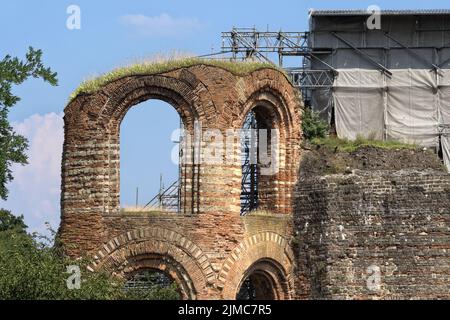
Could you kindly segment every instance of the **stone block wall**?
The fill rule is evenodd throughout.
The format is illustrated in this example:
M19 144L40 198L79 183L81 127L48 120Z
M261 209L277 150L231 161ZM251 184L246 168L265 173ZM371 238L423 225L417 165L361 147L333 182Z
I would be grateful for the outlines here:
M300 181L297 192L294 218L295 222L296 238L294 250L298 264L296 281L299 297L320 299L450 299L450 175L439 171L399 170L401 171L355 171L351 174L341 174L316 177Z

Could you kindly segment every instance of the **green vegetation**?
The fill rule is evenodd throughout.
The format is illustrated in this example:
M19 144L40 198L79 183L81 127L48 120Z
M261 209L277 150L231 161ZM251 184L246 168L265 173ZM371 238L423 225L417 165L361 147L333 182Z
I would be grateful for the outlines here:
M176 285L162 286L155 282L148 290L137 291L133 290L124 290L124 283L121 279L115 278L105 272L91 272L87 270L88 260L84 259L75 261L63 256L57 247L51 246L52 240L35 234L31 235L26 232L26 227L22 216L17 217L5 210L0 210L0 300L24 300L92 300L137 299L141 300L150 299L177 299L179 295ZM67 273L67 266L79 266L81 273L81 285L79 289L68 289L67 280L72 273Z
M365 138L361 136L357 136L357 138L353 141L345 139L331 138L332 137L324 138L315 138L311 140L311 143L315 145L326 147L330 149L334 149L335 151L352 152L356 151L363 147L372 147L387 150L393 150L408 149L413 150L417 149L417 145L408 144L396 141L387 141L377 140L370 138Z
M91 272L86 269L90 261L86 259L72 260L64 256L58 247L53 246L54 239L27 233L27 227L22 216L15 216L5 209L0 209L0 300L36 300L47 299L51 300L76 299L172 299L180 296L175 285L163 286L157 283L150 283L147 290L139 291L125 290L123 280L103 272ZM26 138L15 133L8 120L9 110L21 99L12 94L12 86L21 84L30 77L41 78L52 85L57 85L56 73L45 67L41 61L43 52L30 47L25 62L7 55L0 63L0 198L6 200L8 195L7 185L13 178L10 166L15 163L24 165L28 162L25 152L28 146ZM69 266L77 266L81 274L80 289L68 289L68 280L74 271L67 273Z
M52 85L57 85L56 73L53 73L50 69L45 67L42 62L42 50L34 50L30 46L25 62L7 55L0 62L0 198L6 201L8 194L7 183L13 180L11 169L11 165L15 163L23 165L27 163L27 158L25 151L28 147L28 143L25 137L17 134L10 125L8 118L10 108L20 101L20 98L12 93L12 86L21 84L30 77L37 78L41 78Z
M19 299L35 300L46 299L113 299L121 297L120 282L103 273L82 272L83 282L79 290L69 290L65 282L69 276L66 267L70 265L80 266L80 270L85 270L86 261L71 261L61 256L56 248L47 245L50 240L36 235L31 235L26 232L26 226L22 217L15 217L7 210L0 210L0 300Z
M132 280L139 285L135 286L132 286L127 289L127 299L142 300L178 300L181 298L176 283L171 280L166 274L158 271L144 270L134 275Z
M176 69L198 65L207 65L219 67L238 75L244 75L256 70L267 68L282 70L271 64L258 62L236 62L220 60L212 60L193 57L177 57L173 58L169 58L157 59L138 63L123 67L118 68L95 78L85 81L71 94L70 98L71 100L81 93L92 93L99 89L106 84L113 81L126 76L137 75L144 75L159 74L171 71Z
M317 138L324 138L328 135L329 127L326 121L321 120L318 113L314 112L309 108L305 108L303 112L302 125L303 134L306 140L311 140Z
M131 290L126 293L125 299L130 300L180 300L180 295L178 292L178 287L174 282L168 286L163 286L155 285L150 289L139 289Z
M157 208L147 207L149 208L139 207L128 207L124 208L120 208L120 213L123 215L140 215L144 216L161 215L167 215L176 214L173 212L165 211Z

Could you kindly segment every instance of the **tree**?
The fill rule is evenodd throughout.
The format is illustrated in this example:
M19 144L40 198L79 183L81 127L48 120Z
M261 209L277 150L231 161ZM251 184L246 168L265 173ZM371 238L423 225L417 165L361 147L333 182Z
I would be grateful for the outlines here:
M13 85L19 85L29 78L41 78L55 87L57 84L57 73L52 72L50 68L46 68L42 62L42 51L34 49L30 47L24 62L16 57L6 56L0 62L0 198L6 201L8 194L7 183L13 180L11 169L12 163L17 163L23 165L27 163L27 158L25 151L28 146L26 138L15 133L8 120L8 116L10 109L21 99L12 93L12 89Z
M22 216L16 217L6 210L0 210L0 300L79 300L111 300L118 299L141 300L171 300L179 298L178 289L173 283L169 285L161 284L153 279L149 286L146 290L125 290L123 280L101 271L92 272L87 270L89 259L80 259L74 260L64 256L58 247L52 246L53 240L35 234L31 235L26 232L26 227ZM72 273L67 273L67 266L77 266L81 272L81 285L79 289L70 289L67 285L67 280Z
M12 214L10 213L12 212L2 209L0 209L0 232L5 232L9 230L13 230L18 233L26 233L27 226L24 222L24 217L22 216L17 217Z
M48 245L41 241L42 237L35 234L31 235L26 232L26 227L23 221L23 217L17 217L5 210L0 210L0 300L16 299L20 300L25 299L29 300L46 299L58 300L65 299L119 299L124 297L123 284L121 280L101 272L91 272L87 270L87 260L80 260L74 261L60 254L59 248ZM67 271L68 265L75 265L79 267L82 273L82 283L80 289L68 289L67 280L70 275Z
M303 113L302 124L303 133L304 137L308 140L312 140L316 138L324 138L327 136L329 128L328 124L325 121L321 120L318 114L309 108L305 108Z
M177 297L176 287L172 286L165 288L156 285L144 292L127 292L124 288L124 281L104 272L91 272L87 270L88 260L84 259L73 260L61 254L59 246L53 246L53 239L27 233L23 216L15 216L5 209L0 209L0 300L15 299L59 299L172 299ZM26 138L14 132L8 120L9 110L21 99L12 93L12 86L21 84L30 77L41 78L52 85L57 85L56 73L45 67L41 61L42 51L30 47L25 62L7 55L0 63L0 198L6 200L8 195L7 183L13 180L11 168L12 163L27 164L27 157L25 153L28 146ZM67 271L67 266L78 266L82 274L80 289L68 289L67 280L70 275Z

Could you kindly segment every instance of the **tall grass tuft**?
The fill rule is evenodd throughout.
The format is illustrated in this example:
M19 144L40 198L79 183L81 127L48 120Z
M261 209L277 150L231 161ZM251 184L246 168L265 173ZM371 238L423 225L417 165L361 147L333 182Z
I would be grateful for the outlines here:
M176 69L198 65L208 65L223 68L237 75L244 75L257 70L267 68L275 69L284 72L283 70L270 63L254 62L242 62L223 60L204 59L192 56L191 54L179 52L176 52L169 55L159 54L153 56L149 58L138 58L129 64L115 69L99 76L93 77L82 82L78 88L70 95L70 101L80 94L87 93L91 93L96 91L106 84L123 77L134 75L144 75L159 74L171 71Z

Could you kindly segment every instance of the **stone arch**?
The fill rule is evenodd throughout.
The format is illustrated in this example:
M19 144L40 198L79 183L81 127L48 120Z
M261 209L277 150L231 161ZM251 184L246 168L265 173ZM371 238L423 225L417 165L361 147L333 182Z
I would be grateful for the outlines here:
M262 259L253 263L246 271L237 287L239 293L247 280L251 283L252 297L249 296L245 299L266 300L282 300L290 298L289 291L289 286L282 268L277 262L271 259ZM238 299L238 295L237 293L236 299Z
M275 174L268 176L261 176L259 179L260 187L258 193L261 193L260 209L269 210L273 212L288 214L292 213L293 187L296 181L296 173L299 159L298 150L300 143L301 130L298 109L298 104L293 102L293 98L284 92L271 82L264 81L253 89L242 103L242 110L237 121L239 128L241 128L248 113L253 110L257 110L260 118L266 119L267 127L278 130L279 134L278 163L278 169ZM291 95L296 93L294 90Z
M222 266L218 278L218 286L224 289L222 293L224 299L235 299L238 291L244 279L256 269L267 274L277 275L272 280L276 281L277 293L277 298L282 299L289 299L293 297L294 284L293 273L293 262L294 256L287 239L277 233L271 232L261 232L249 237L245 239L236 247L232 251Z
M189 200L183 206L190 209L181 215L124 216L119 210L119 146L120 122L130 107L150 98L161 99L178 108L189 131L196 120L202 121L202 130L214 129L223 133L229 129L239 129L248 109L256 104L264 104L283 135L285 167L275 178L279 196L271 211L276 214L290 214L293 210L292 202L301 141L300 116L301 103L296 92L282 71L266 68L242 74L227 69L201 63L157 74L143 74L126 76L102 85L96 91L78 94L64 110L65 135L62 164L61 225L57 237L68 255L75 258L83 255L96 256L92 269L103 268L119 275L125 275L137 268L158 266L167 270L183 284L186 297L223 297L217 285L224 289L224 297L233 299L243 276L255 262L264 262L266 272L274 265L285 278L289 277L291 265L287 242L282 236L271 233L263 233L248 238L229 255L241 259L242 265L223 260L248 232L244 219L240 217L241 167L240 161L215 164L200 163L186 168L186 179L191 187L184 193ZM223 281L218 281L219 271Z
M101 269L120 277L124 277L142 268L157 269L168 273L182 290L182 296L187 299L194 299L204 296L207 288L215 282L215 275L208 257L195 243L186 237L174 231L164 228L152 228L134 229L111 239L98 250L89 269L93 271Z
M162 256L158 254L144 254L131 257L127 260L127 264L119 276L129 279L136 274L142 271L152 270L162 272L173 281L177 284L179 296L184 300L192 300L197 298L197 292L187 271L175 260L169 256Z
M206 113L205 109L208 104L214 106L208 91L202 87L201 90L178 78L161 75L143 75L132 77L117 88L115 83L108 84L103 90L111 91L105 104L97 112L99 115L99 120L107 122L113 120L112 125L118 125L128 110L135 105L149 99L160 99L172 105L179 114L186 126L191 127L194 120L206 121ZM199 100L207 100L207 104L201 104ZM198 96L201 91L203 97ZM202 86L198 82L197 86Z
M296 113L291 110L281 93L270 87L262 87L251 93L243 104L243 108L239 119L241 127L248 112L259 105L267 106L267 108L274 120L274 125L281 130L286 133L290 130L293 130L298 123L296 117Z
M120 204L120 124L127 111L135 105L149 99L158 99L166 102L173 106L180 116L188 133L192 135L195 121L204 121L209 127L213 125L216 118L215 105L210 93L203 83L191 72L185 69L179 69L166 74L146 75L139 75L123 77L106 84L94 93L81 95L76 98L65 108L65 136L63 164L63 189L64 197L62 203L63 210L67 212L65 199L73 194L64 188L71 189L74 185L67 176L64 163L76 164L73 167L79 167L85 177L81 188L77 185L76 189L91 189L97 194L88 199L96 204L96 211L104 213L118 213ZM187 214L199 212L199 196L198 184L201 174L190 164L184 164L181 169L181 177L186 177L181 181L183 213ZM187 154L192 154L194 146L190 146L192 150L186 150ZM92 162L87 168L83 163Z

